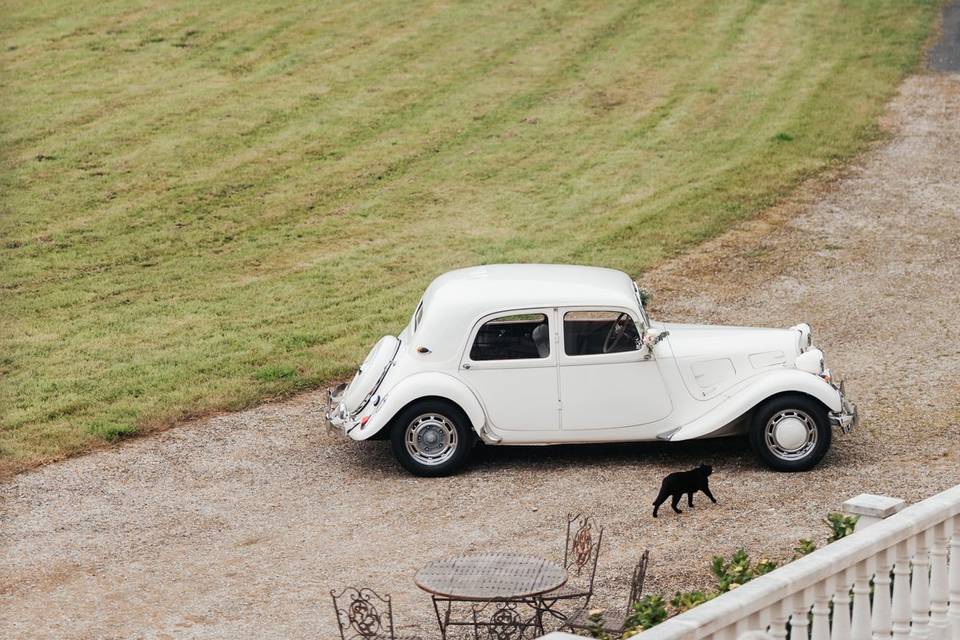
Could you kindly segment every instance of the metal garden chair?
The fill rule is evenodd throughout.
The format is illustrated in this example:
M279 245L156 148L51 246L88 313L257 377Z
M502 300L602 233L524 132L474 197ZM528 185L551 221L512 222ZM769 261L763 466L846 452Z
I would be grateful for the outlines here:
M390 595L380 596L371 589L347 587L339 593L331 589L341 640L420 640L420 638L412 636L401 638L395 635L391 600Z
M558 589L546 593L541 596L541 611L561 620L566 620L567 616L557 607L569 603L575 611L587 607L594 592L594 582L599 558L603 532L603 527L597 527L590 516L579 514L567 515L566 536L563 565L568 573L568 582Z
M515 601L493 601L472 605L473 619L474 640L531 640L540 636L541 632L538 613L535 607L523 602Z
M634 568L631 579L629 596L623 616L615 615L611 617L601 613L600 622L603 631L617 637L625 631L626 620L633 610L634 606L642 597L643 586L649 559L649 550L645 550ZM595 623L590 620L590 607L584 606L564 622L562 628L570 631L585 630L591 630L595 628Z

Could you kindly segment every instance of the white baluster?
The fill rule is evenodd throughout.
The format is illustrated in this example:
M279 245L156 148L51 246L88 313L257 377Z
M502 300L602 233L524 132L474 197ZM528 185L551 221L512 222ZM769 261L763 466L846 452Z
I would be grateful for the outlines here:
M851 639L856 640L871 640L870 599L870 578L865 564L861 563L857 568L856 576L853 588L854 599L853 606Z
M930 554L931 565L930 578L930 637L934 640L946 640L949 625L947 615L949 598L947 566L947 546L946 523L942 523L936 526Z
M872 636L874 640L887 640L891 634L891 588L892 580L890 575L891 567L887 565L882 565L878 569L874 579L874 590L872 614Z
M767 628L766 627L766 622L760 623L763 617L760 612L755 612L736 624L736 631L738 638L749 633L749 632Z
M778 611L777 614L772 617L769 631L769 635L776 640L783 640L787 638L787 632L786 627L787 617Z
M801 605L795 609L791 617L791 629L790 636L791 640L807 640L809 636L809 618L808 620L809 607ZM802 595L798 594L798 600Z
M830 597L827 593L825 585L821 584L817 590L812 611L812 627L811 640L830 640L830 628L829 617L830 611L829 607Z
M892 637L901 639L909 637L910 627L910 564L905 545L901 544L897 551L897 559L894 566L892 613Z
M736 640L738 636L735 625L729 625L729 626L721 628L712 635L713 640Z
M917 548L913 560L911 587L911 605L912 615L911 638L929 638L929 616L930 608L929 585L929 561L926 541L922 535L917 537Z
M949 582L950 600L948 612L951 632L949 636L952 640L960 640L960 516L953 519L952 537L950 543L949 570Z
M850 604L849 585L844 579L834 596L833 620L832 633L832 640L850 640L851 635L850 620Z

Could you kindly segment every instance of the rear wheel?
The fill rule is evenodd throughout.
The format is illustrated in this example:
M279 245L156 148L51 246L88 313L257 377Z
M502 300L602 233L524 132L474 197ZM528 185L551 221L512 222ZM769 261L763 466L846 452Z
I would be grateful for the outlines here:
M764 463L777 471L803 471L811 469L823 458L830 446L832 433L826 408L819 402L807 396L795 394L776 397L764 403L754 412L749 435L751 446Z
M406 469L415 475L427 477L447 476L457 472L466 464L473 446L474 436L467 417L460 409L451 403L440 400L424 400L412 404L397 416L391 431L392 450L399 463Z

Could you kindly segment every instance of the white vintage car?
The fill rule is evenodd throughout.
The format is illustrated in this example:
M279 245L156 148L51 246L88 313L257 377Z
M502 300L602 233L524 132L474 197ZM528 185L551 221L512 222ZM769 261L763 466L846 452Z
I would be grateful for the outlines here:
M355 440L389 437L397 460L410 472L424 476L445 476L464 466L477 439L489 445L533 445L663 440L678 441L747 433L752 447L764 462L776 470L795 471L811 469L828 451L834 426L846 432L858 423L857 410L824 366L823 353L812 345L810 326L803 323L787 329L773 329L661 323L648 318L635 283L623 272L601 268L560 265L492 265L451 271L432 281L406 327L397 337L385 336L377 342L350 383L332 390L329 422Z

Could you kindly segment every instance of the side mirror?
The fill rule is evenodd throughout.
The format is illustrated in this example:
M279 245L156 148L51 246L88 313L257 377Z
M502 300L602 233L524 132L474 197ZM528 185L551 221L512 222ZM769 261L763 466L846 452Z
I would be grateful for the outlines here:
M648 349L652 350L660 341L669 336L669 331L666 330L650 328L644 332L643 343Z

